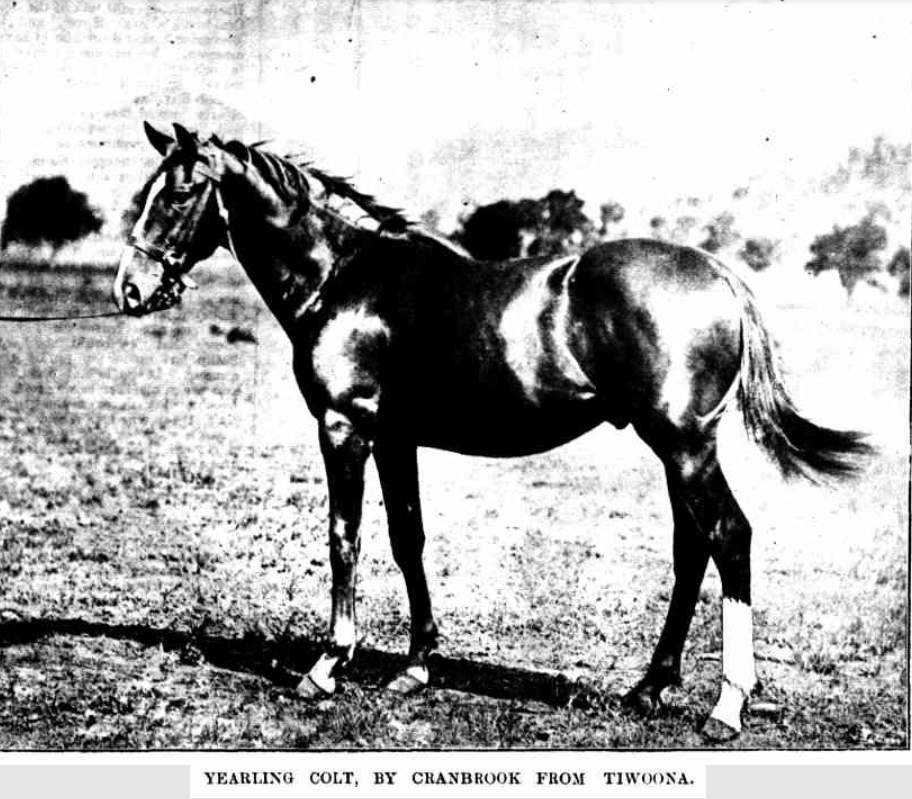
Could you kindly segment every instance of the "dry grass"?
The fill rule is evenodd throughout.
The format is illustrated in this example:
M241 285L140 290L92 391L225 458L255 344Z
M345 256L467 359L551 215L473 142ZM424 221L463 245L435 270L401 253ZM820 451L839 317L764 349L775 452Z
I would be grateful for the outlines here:
M328 617L329 591L323 477L312 422L291 381L289 346L245 282L233 273L204 276L204 288L181 307L157 318L2 327L0 338L0 748L598 747L689 748L703 745L695 731L713 699L719 643L718 580L709 575L686 652L685 681L658 719L643 720L624 713L617 698L641 674L659 630L671 584L670 519L659 465L631 433L603 429L539 458L498 461L421 452L430 587L444 634L437 687L421 697L397 702L377 689L406 648L407 618L402 583L390 556L377 481L371 473L366 498L360 596L362 650L338 697L311 706L294 701L281 668L305 669ZM756 634L766 695L779 710L751 717L738 746L757 748L897 747L907 745L907 577L908 323L905 317L842 313L826 318L795 309L774 314L799 398L829 421L872 427L884 447L876 462L857 484L832 490L782 487L760 460L732 444L732 481L754 521ZM109 274L91 270L28 271L0 269L0 297L5 311L47 312L104 305ZM222 331L236 326L255 330L259 344L228 344ZM588 700L571 705L577 679L589 687Z

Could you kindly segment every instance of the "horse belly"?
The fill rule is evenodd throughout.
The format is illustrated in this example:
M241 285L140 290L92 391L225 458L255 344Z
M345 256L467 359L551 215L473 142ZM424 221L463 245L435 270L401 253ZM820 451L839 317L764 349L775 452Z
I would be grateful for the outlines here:
M594 397L583 398L567 396L551 398L535 406L500 394L469 397L457 392L446 396L439 395L428 399L425 409L412 415L412 420L419 445L471 455L495 457L513 457L540 453L569 442L600 424L606 418Z
M474 455L515 456L534 454L567 443L607 419L605 397L598 393L576 357L567 286L577 258L562 258L543 263L514 280L509 291L469 293L469 300L438 317L427 317L413 338L419 343L416 361L423 367L410 375L410 420L418 431L420 444Z

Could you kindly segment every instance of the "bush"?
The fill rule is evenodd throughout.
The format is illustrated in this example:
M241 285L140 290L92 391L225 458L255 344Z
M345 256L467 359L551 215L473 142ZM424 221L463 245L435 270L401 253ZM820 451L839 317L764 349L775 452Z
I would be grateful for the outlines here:
M755 271L762 271L768 268L772 263L776 253L777 243L767 238L748 238L739 252L739 257Z
M89 205L87 195L74 190L64 176L38 178L18 188L7 199L7 214L0 229L0 250L5 250L10 244L17 242L29 247L49 245L54 255L66 244L77 241L92 233L100 231L104 221L100 212Z

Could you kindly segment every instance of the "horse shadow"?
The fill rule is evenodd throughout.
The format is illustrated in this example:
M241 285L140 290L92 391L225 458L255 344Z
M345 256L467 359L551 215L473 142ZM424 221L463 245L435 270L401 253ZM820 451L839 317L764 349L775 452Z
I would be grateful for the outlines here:
M72 618L9 619L0 623L0 648L33 643L52 635L89 636L133 641L143 645L178 652L183 663L192 664L206 661L214 666L232 671L259 675L281 688L292 689L324 649L317 639L301 638L270 641L263 636L250 634L237 638L180 631L137 624L115 624ZM431 657L431 687L498 699L522 702L540 702L553 707L573 707L586 710L621 705L621 696L605 695L586 683L554 674L445 656L435 653ZM369 689L379 688L408 664L405 656L369 647L360 647L344 673L345 680Z

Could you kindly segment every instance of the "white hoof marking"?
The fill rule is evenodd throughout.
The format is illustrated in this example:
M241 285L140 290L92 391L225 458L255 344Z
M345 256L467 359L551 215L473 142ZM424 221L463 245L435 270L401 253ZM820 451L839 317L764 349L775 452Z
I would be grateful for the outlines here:
M405 673L423 685L427 685L429 681L429 672L427 666L421 665L411 665L405 671Z
M741 712L746 698L744 694L739 688L727 681L723 681L720 696L711 714L712 718L716 719L736 731L741 731Z
M333 694L336 689L336 681L331 673L339 658L330 655L322 654L307 675L314 684L327 694Z

